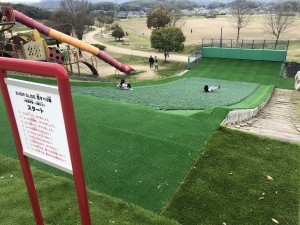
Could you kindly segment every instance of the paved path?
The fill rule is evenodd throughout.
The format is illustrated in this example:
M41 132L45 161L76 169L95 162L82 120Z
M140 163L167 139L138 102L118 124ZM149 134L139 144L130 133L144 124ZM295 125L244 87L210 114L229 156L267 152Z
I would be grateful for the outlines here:
M230 128L265 136L286 141L300 143L300 119L296 112L296 105L294 100L292 97L293 90L274 89L273 95L267 104L256 117L244 122L240 123L236 125L229 125ZM296 94L300 97L300 92Z
M140 56L148 58L150 55L154 55L156 53L152 52L148 52L136 50L127 49L105 44L100 42L100 41L95 38L95 35L100 33L102 29L94 27L96 29L93 31L89 32L83 36L83 41L90 44L94 44L97 43L106 46L106 50L110 52L114 52L123 54L130 55ZM168 59L169 60L171 61L188 62L188 57L186 56L174 54L172 53Z

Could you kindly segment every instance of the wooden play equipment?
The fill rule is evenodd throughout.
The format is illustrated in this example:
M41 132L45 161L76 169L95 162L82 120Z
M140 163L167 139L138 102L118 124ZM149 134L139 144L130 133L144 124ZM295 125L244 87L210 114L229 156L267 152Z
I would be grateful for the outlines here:
M55 62L64 65L66 69L72 73L76 70L79 74L83 69L79 64L83 64L88 67L94 75L98 75L96 58L100 59L114 67L121 72L129 73L134 69L129 66L124 65L102 51L98 48L63 33L59 32L40 23L15 10L7 6L1 8L1 15L2 21L0 25L2 24L0 42L0 57L20 58L38 61L46 61ZM16 21L21 23L32 29L32 39L30 40L21 36L14 36L11 29L15 24ZM63 50L56 47L48 47L45 40L41 37L40 33L67 44L67 49ZM91 56L82 54L82 50L93 55ZM10 34L10 38L6 37L5 34L9 30Z

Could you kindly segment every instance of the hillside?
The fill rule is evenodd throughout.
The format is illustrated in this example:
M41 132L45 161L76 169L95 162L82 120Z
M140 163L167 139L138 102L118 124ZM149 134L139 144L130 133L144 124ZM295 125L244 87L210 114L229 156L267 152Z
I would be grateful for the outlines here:
M151 4L155 4L155 2L159 2L162 3L162 1L142 0L137 1L135 0L90 0L91 4L109 2L114 3L119 5L131 3L141 4L143 3L147 5ZM58 8L60 0L42 0L38 2L31 2L17 1L23 4L27 4L33 6L42 8L53 9ZM184 3L191 2L188 4L197 5L208 5L214 2L219 2L227 4L231 2L233 2L233 0L217 0L219 1L211 0L197 0L193 1L179 0L181 1L179 1L175 1L177 5L180 2ZM273 2L276 0L261 0L257 2L259 2L264 3ZM165 1L163 2L173 2L169 0Z

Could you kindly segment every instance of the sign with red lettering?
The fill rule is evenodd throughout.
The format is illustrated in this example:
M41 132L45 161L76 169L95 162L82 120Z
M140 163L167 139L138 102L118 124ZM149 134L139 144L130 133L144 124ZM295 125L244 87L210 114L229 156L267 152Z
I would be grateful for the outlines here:
M5 78L15 117L20 136L21 141L23 148L23 154L57 168L72 174L72 166L64 121L60 98L57 87L53 86L8 78Z

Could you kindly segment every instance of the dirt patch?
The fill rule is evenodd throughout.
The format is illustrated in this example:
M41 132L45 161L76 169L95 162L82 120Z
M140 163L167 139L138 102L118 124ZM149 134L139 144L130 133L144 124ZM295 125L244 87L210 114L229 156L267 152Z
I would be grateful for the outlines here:
M154 69L150 69L148 65L130 65L137 71L142 71L141 73L129 75L121 72L117 70L113 67L106 63L102 61L97 64L96 68L99 74L98 76L96 75L92 75L88 67L85 66L80 64L80 70L81 74L79 76L77 67L73 67L73 73L68 73L71 75L69 75L71 80L89 81L100 82L114 82L122 78L126 78L126 80L131 81L155 80L159 79L159 77L155 71Z
M97 71L99 76L93 75L89 67L83 63L79 62L79 64L76 63L72 64L72 72L70 72L70 78L74 80L89 81L109 82L118 80L120 78L125 77L130 81L149 80L160 79L154 69L149 68L148 64L141 65L141 64L137 65L133 63L133 64L129 65L136 71L140 72L136 74L126 74L118 70L114 67L100 59L91 54L85 51L82 58L79 60L84 61L93 66ZM106 51L104 52L114 58L115 52ZM68 70L70 71L70 66L68 66ZM78 74L80 69L80 75Z

